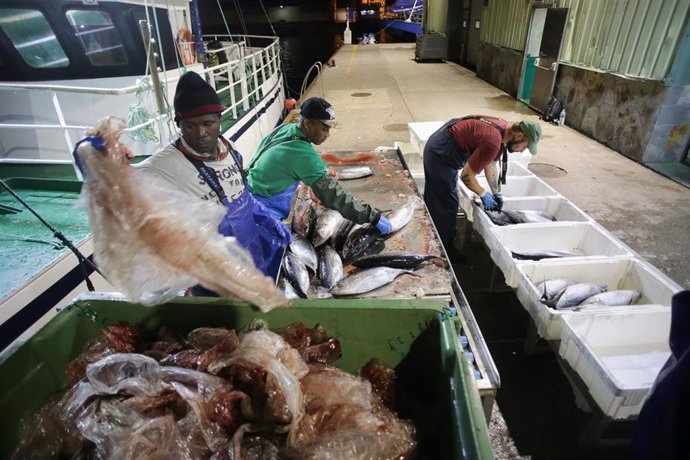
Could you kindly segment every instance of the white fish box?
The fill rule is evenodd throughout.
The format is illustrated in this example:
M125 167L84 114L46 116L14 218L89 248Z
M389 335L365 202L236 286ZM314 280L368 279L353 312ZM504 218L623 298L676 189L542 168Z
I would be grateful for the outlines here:
M527 166L522 164L518 162L514 162L509 160L506 173L507 177L514 176L535 176L527 167ZM479 176L485 176L485 172L483 169Z
M615 419L627 419L638 415L656 377L670 355L669 342L669 334L671 321L671 309L652 311L620 312L564 318L564 327L560 345L559 353L576 373L581 377L593 399L605 415Z
M541 263L558 263L568 260L576 260L580 259L593 260L611 257L633 257L635 253L603 228L594 222L555 222L540 224L523 224L492 228L496 236L496 241L493 247L489 248L492 259L502 271L509 286L515 288L518 283L519 277L517 265L530 261L513 259L512 253L531 253L543 251L568 251L578 254L577 256L546 259L542 259Z
M683 288L648 263L636 257L631 258L608 260L560 260L525 262L517 265L518 274L517 297L534 321L539 335L547 340L560 340L563 327L562 318L620 311L641 311L663 307L670 308L672 296ZM582 311L559 311L544 305L540 300L543 293L537 291L536 286L547 279L566 278L582 282L594 282L607 284L609 290L632 289L639 291L641 296L636 305L624 306L610 306L590 307Z
M508 159L509 163L518 163L526 168L530 162L532 160L533 156L528 149L523 150L525 151L519 152L508 152Z
M503 209L541 211L548 212L556 218L556 222L591 222L594 220L564 197L553 196L551 197L529 197L505 198ZM490 240L494 241L498 238L491 230L500 226L493 223L486 213L475 204L472 205L476 208L473 212L475 216L473 226L474 230L484 239L489 248L494 247L495 243L491 245ZM524 224L513 224L516 225L526 225Z
M422 122L408 123L408 128L410 136L410 142L417 150L420 154L420 156L423 155L424 146L431 135L441 127L446 122L438 121L432 121L430 122Z
M561 196L558 192L535 175L528 176L508 176L506 184L501 186L501 192L505 198L512 197L530 197ZM459 192L460 206L468 216L468 220L473 221L473 212L472 203L475 199L479 201L479 197L464 184L460 179L460 175L458 175L458 188ZM485 190L490 190L486 178L482 176L477 176L478 184Z

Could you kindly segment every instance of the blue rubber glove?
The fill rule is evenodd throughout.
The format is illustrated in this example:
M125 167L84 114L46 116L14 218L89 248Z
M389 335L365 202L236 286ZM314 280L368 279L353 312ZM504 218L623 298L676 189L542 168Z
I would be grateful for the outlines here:
M497 209L498 206L494 197L494 195L488 192L483 192L485 193L479 197L481 198L484 208L484 209L488 211Z
M494 195L495 200L497 205L497 211L501 212L503 205L504 205L503 196L503 195L499 193Z
M375 225L375 226L379 232L383 235L385 235L389 234L392 230L392 225L390 221L385 217L381 215L380 214L379 219Z

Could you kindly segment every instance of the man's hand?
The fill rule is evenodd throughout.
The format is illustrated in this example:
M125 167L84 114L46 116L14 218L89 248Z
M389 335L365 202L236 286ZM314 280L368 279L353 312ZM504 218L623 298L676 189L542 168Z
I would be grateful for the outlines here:
M390 221L385 217L382 215L380 215L378 220L375 225L375 226L379 232L383 235L385 235L389 234L392 230L392 225Z
M501 212L502 208L504 204L503 198L502 194L498 193L494 195L494 198L496 202L497 206L497 211Z
M482 201L485 210L489 211L490 210L495 210L499 207L498 206L493 194L490 193L485 191L480 197Z

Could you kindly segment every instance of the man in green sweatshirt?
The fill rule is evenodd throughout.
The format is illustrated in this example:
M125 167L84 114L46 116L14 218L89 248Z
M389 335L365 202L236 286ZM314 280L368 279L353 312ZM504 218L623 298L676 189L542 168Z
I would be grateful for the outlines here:
M301 106L301 115L298 122L281 125L275 129L261 142L254 157L248 166L248 185L251 191L269 210L275 218L283 219L288 216L296 187L302 182L309 186L325 207L339 211L342 216L359 224L372 223L383 234L391 233L391 222L370 206L361 203L343 189L341 185L328 172L328 168L312 144L320 145L329 137L331 127L337 126L334 108L324 99L313 97L306 100Z

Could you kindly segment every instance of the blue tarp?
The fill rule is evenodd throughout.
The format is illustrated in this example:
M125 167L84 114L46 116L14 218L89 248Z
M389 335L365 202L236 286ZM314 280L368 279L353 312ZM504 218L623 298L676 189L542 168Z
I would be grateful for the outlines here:
M423 0L397 0L388 11L395 13L409 13L414 10L414 12L418 14L422 14L423 10Z

